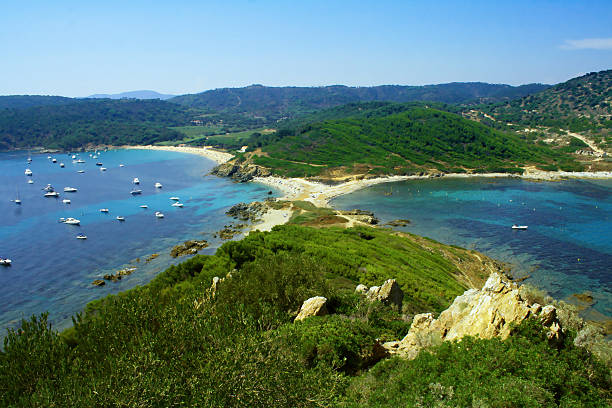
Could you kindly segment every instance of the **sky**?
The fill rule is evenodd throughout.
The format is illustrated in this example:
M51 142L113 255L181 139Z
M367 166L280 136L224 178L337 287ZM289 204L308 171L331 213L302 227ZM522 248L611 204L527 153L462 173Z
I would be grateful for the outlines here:
M555 84L589 72L612 69L612 0L566 1L521 0L495 1L444 1L378 0L374 1L312 0L141 1L137 0L74 1L0 0L0 95L19 94L61 95L74 97L148 89L171 94L195 93L210 89L261 84L271 86L320 86L338 84L353 86L369 86L385 84L418 85L465 81L476 81L516 85L535 82Z

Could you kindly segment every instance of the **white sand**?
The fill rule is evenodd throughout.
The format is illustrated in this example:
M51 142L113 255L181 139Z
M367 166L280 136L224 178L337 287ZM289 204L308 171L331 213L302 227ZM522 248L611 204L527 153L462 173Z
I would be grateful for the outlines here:
M270 208L262 217L262 221L258 223L251 226L250 231L253 231L257 230L262 231L270 231L273 227L277 225L281 225L287 223L292 214L292 211L288 209L279 209L279 210ZM248 232L245 234L248 235Z
M232 159L234 155L216 150L209 146L199 147L160 146L146 145L144 146L123 146L123 148L168 151L172 151L185 153L196 154L205 157L214 161L218 164L224 163Z

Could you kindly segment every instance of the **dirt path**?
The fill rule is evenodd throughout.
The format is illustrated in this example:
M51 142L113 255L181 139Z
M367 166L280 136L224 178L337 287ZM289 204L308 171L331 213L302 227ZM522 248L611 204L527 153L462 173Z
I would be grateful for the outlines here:
M606 153L605 151L600 148L591 140L579 134L570 132L569 130L564 130L568 135L576 138L582 141L588 145L592 150L598 153L602 154Z

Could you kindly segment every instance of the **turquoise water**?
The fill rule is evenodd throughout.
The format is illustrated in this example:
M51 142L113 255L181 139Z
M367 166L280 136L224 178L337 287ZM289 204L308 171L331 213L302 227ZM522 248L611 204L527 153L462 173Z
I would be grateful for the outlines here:
M384 222L402 218L412 220L410 225L398 229L429 237L441 242L478 250L492 257L510 264L517 276L531 275L527 281L545 290L556 298L576 302L572 294L589 292L593 295L595 303L584 312L585 316L598 320L612 317L612 180L593 181L575 180L559 182L533 182L516 179L450 179L420 180L376 185L332 200L332 205L341 209L359 208L372 211ZM528 225L528 231L511 230L513 224Z
M3 336L7 327L15 327L21 319L47 310L55 327L64 328L71 324L71 316L82 309L89 301L146 283L170 265L181 262L184 258L172 259L169 255L169 248L187 239L207 239L212 245L200 253L212 253L222 243L212 235L232 220L224 214L228 207L238 202L260 200L266 197L269 187L253 183L237 184L225 179L206 175L215 163L200 156L172 152L137 150L118 150L101 153L97 160L84 153L79 156L87 163L77 164L66 154L53 155L58 161L55 165L45 155L32 155L32 163L27 165L28 152L0 153L0 257L12 258L12 267L0 267L0 329ZM137 266L136 272L115 283L109 282L103 287L92 286L92 281L128 265ZM60 194L59 198L44 198L42 188L51 183ZM80 227L57 223L60 217L74 217L81 221ZM135 186L131 183L134 177L140 178L142 195L133 196L129 193ZM171 207L171 196L179 196L184 208ZM154 260L145 264L144 258L154 253L161 255ZM77 187L77 193L63 193L65 186ZM101 172L95 161L101 161L108 171ZM162 211L166 217L157 220L154 211ZM77 240L75 236L84 232L89 239ZM23 175L26 168L32 169L33 177ZM22 201L21 206L10 201L18 196ZM125 216L125 223L114 219L118 215ZM155 189L154 182L161 182L163 189ZM100 213L99 208L109 208L109 214ZM64 198L72 200L70 205L61 203ZM138 207L144 204L149 205L147 210ZM31 177L35 184L26 184ZM60 168L59 162L65 163L65 168Z

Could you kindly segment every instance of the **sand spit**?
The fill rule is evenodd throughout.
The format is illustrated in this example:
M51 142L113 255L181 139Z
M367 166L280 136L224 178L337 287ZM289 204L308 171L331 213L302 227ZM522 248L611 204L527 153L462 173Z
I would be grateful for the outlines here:
M215 150L211 146L198 147L176 146L160 146L147 145L143 146L124 146L122 148L151 150L168 151L195 154L202 156L214 161L218 164L224 163L230 160L234 157L232 154Z

